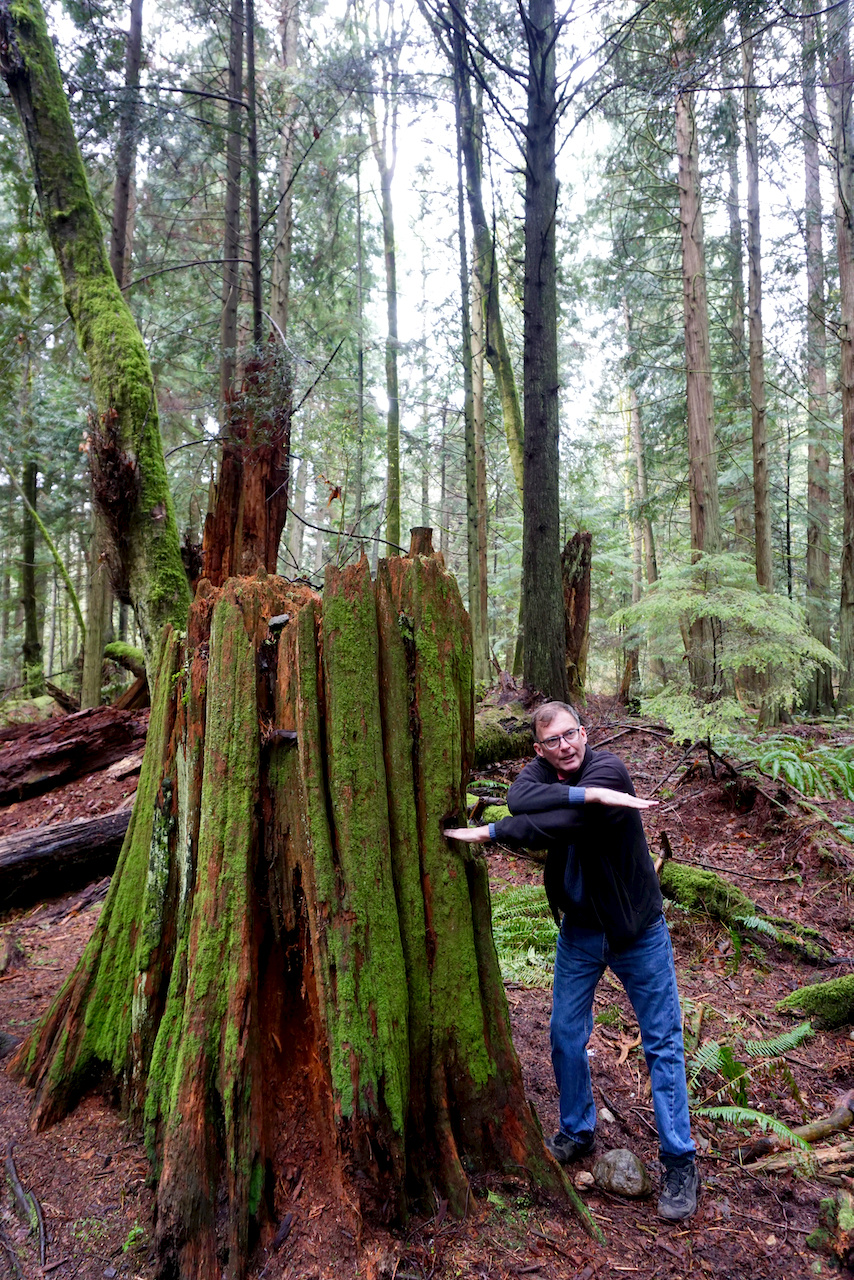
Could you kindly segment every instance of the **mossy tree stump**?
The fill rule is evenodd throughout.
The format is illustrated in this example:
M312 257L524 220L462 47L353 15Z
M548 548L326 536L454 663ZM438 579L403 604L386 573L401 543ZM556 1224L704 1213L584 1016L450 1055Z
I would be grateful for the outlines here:
M185 642L169 631L162 646L145 758L128 837L100 921L76 969L16 1061L17 1072L35 1088L34 1121L43 1126L63 1114L100 1079L114 1080L131 1115L142 1121L157 1184L157 1242L162 1275L240 1277L254 1241L272 1231L284 1208L282 1172L295 1142L311 1137L327 1186L355 1236L365 1212L389 1217L441 1195L461 1214L473 1172L523 1169L549 1190L566 1188L564 1177L545 1152L536 1120L525 1098L492 939L486 863L466 846L449 847L441 830L461 820L473 729L470 631L456 585L434 555L382 561L374 583L366 563L328 574L324 596L266 575L199 586Z

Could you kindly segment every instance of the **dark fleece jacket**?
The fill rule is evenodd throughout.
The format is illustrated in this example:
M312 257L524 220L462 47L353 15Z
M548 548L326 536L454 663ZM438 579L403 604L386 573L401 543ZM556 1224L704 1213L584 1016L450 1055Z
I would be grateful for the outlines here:
M512 816L496 822L496 838L509 844L547 850L544 881L549 903L558 923L563 910L569 924L603 930L612 949L626 948L660 916L662 897L638 811L591 804L569 803L569 787L600 786L636 794L623 761L611 752L594 750L587 744L582 765L568 783L559 781L553 767L539 755L529 762L508 791L507 802Z

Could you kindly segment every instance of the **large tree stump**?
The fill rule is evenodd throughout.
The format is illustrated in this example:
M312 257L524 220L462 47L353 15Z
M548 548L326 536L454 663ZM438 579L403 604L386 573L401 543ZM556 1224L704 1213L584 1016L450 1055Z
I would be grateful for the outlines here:
M271 1233L285 1208L286 1168L301 1151L318 1195L333 1196L352 1236L358 1236L363 1214L400 1215L440 1194L458 1214L465 1210L471 1174L491 1169L522 1172L550 1190L567 1189L566 1178L543 1149L539 1126L525 1097L492 939L486 865L470 846L448 846L442 827L464 820L463 786L472 752L472 657L468 621L455 583L434 556L382 561L374 584L367 563L329 573L323 601L307 588L264 576L199 587L185 644L169 633L162 647L145 759L128 836L99 924L77 968L16 1060L17 1072L35 1087L34 1121L41 1126L60 1116L102 1075L116 1082L131 1114L141 1119L157 1182L157 1245L164 1276L241 1276L257 1233Z
M567 542L561 554L561 562L564 604L567 678L570 699L575 702L583 697L585 688L589 639L589 624L591 601L591 581L592 535L586 531L576 531Z

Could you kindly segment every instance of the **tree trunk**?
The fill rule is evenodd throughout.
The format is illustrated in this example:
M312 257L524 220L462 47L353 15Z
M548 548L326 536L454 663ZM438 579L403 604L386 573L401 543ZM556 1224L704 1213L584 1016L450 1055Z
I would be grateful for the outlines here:
M591 596L592 535L586 531L576 531L564 547L561 558L565 629L565 647L568 695L572 703L584 697L589 641L589 627Z
M45 792L84 775L104 768L143 748L146 734L146 717L105 707L101 707L29 725L13 726L0 732L0 805L7 805Z
M220 429L226 436L229 429L237 367L238 317L241 265L240 208L241 202L241 163L243 116L242 100L243 90L243 58L244 10L243 0L231 0L228 78L228 132L226 148L226 190L224 214L223 268L220 352Z
M588 649L590 638L590 563L593 557L593 535L578 529L571 537L561 555L561 575L563 583L563 618L566 630L566 683L571 702L583 699L585 682L588 677Z
M567 693L560 552L559 453L556 264L557 183L555 169L555 128L556 114L555 43L557 36L553 0L532 0L527 11L521 10L529 52L527 92L524 314L524 403L525 407L522 594L523 667L525 683L552 698L565 699Z
M306 1172L306 1193L333 1197L354 1234L364 1214L392 1214L441 1194L458 1215L466 1211L470 1174L487 1168L522 1171L554 1191L566 1183L546 1154L522 1085L491 933L487 869L482 857L442 839L442 827L464 813L463 784L472 754L471 641L457 587L433 555L383 560L374 584L367 563L329 572L322 603L309 589L269 577L228 581L220 591L200 583L185 646L172 634L163 647L137 801L117 871L93 938L73 975L16 1059L16 1072L36 1087L34 1121L43 1126L70 1108L97 1072L113 1076L132 1115L142 1119L157 1178L157 1248L163 1275L241 1277L247 1266L252 1222L267 1243L283 1213L284 1169L296 1145L317 1152Z
M771 529L767 453L767 422L761 301L762 290L759 187L758 105L754 74L754 37L743 23L741 29L742 40L741 47L744 88L744 107L747 179L749 363L752 432L755 550L755 566L757 583L762 589L773 591L773 571L771 553Z
M839 707L847 709L854 701L854 220L854 144L851 117L854 100L850 46L850 21L848 0L829 9L827 22L828 44L828 93L833 132L831 152L834 163L836 192L835 209L840 285L840 379L842 407L843 465L843 540L840 589L839 654L842 667L839 692Z
M399 346L395 235L392 193L397 147L398 87L397 64L399 45L391 53L394 74L389 74L389 68L384 68L384 88L380 95L383 109L381 132L377 119L375 94L370 94L368 120L372 148L379 172L387 305L387 332L385 350L386 393L388 402L387 419L387 467L386 540L394 546L400 546L400 418L398 372L398 350Z
M468 603L473 635L475 680L485 682L489 674L488 639L480 551L482 514L478 502L478 414L483 415L483 349L480 337L482 326L482 299L477 285L470 293L470 277L467 254L461 144L457 147L458 189L458 228L460 268L462 358L464 381L464 432ZM457 137L460 144L460 114L457 100Z
M299 0L282 0L279 21L283 69L285 78L284 124L281 133L280 156L279 202L277 212L276 242L274 250L271 301L271 317L283 337L287 336L289 317L293 215L292 189L294 174L295 129L298 103L292 86L296 70L299 21Z
M467 193L474 238L474 264L484 300L486 328L486 355L498 389L511 465L520 499L524 488L524 428L513 366L505 336L501 308L497 257L484 206L482 183L481 143L471 90L471 81L466 55L463 7L454 8L451 35L456 100L458 104L460 143L465 164Z
M488 602L487 530L487 487L485 433L486 425L485 383L484 374L485 334L484 300L476 271L472 281L472 354L474 425L475 497L477 517L476 558L477 567L476 586L478 597L478 627L474 634L474 660L476 680L488 683L491 675Z
M739 456L744 442L743 433L746 398L745 303L738 153L739 149L739 113L736 95L727 91L723 104L728 185L726 199L729 227L727 258L729 285L729 305L730 351L724 419L730 430L730 449ZM750 479L738 465L738 476L731 488L732 500L733 550L745 556L754 540Z
M203 575L217 587L229 577L249 574L262 567L272 572L276 571L279 541L287 516L289 464L290 402L287 383L282 384L282 365L272 347L261 360L248 363L241 393L239 415L234 411L223 445L218 477L205 523L203 541Z
M138 95L142 48L142 22L143 0L131 0L129 29L126 44L125 87L119 113L119 139L116 157L116 173L114 187L110 250L110 264L118 284L122 288L129 282L131 253L129 226L130 195L133 182L137 145L137 132L139 113Z
M27 501L22 513L21 576L21 598L23 611L24 631L22 650L22 681L24 696L30 698L38 697L44 693L44 677L40 631L38 623L36 557L36 524L34 515L37 499L37 461L32 457L27 457L24 464L22 485ZM30 433L26 432L25 438L31 444ZM29 381L28 369L23 376Z
M189 597L163 455L151 368L141 336L121 295L105 253L101 229L74 136L53 48L38 0L25 0L13 7L0 3L1 67L25 131L43 222L58 260L66 304L75 326L78 342L89 363L97 417L90 426L90 461L95 499L109 527L114 548L113 580L133 602L150 672L156 664L155 648L164 623L184 624Z
M830 538L831 504L829 489L829 441L825 311L825 273L822 234L822 210L816 84L816 43L818 36L816 18L806 16L802 28L803 105L803 128L805 175L805 240L807 276L806 349L809 424L808 435L807 543L806 562L807 618L811 634L829 649L831 642L830 613ZM833 707L832 671L828 666L821 666L809 682L806 699L807 709L814 714L829 714Z
M687 389L687 411L691 544L694 557L719 551L721 543L716 452L703 223L700 198L699 151L692 90L679 87L676 98L676 137L679 172L680 215ZM689 662L692 682L698 693L707 698L718 695L722 678L715 657L715 627L706 619L694 623L690 629ZM680 19L674 25L677 65L688 72L692 56L686 46L685 25Z

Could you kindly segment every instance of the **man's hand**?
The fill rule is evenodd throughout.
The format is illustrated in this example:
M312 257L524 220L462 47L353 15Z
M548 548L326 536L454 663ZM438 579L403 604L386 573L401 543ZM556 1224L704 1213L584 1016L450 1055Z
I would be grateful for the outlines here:
M469 843L484 843L490 840L489 826L478 826L480 827L446 829L443 834L447 838Z
M659 802L654 800L642 799L631 794L600 786L587 786L584 788L585 794L585 804L592 803L597 803L614 807L625 807L633 809L644 809L657 806Z

